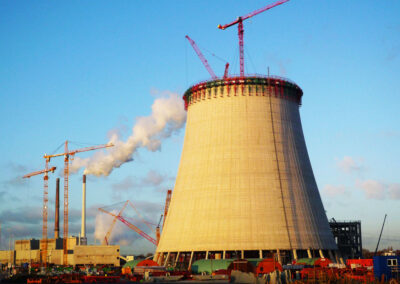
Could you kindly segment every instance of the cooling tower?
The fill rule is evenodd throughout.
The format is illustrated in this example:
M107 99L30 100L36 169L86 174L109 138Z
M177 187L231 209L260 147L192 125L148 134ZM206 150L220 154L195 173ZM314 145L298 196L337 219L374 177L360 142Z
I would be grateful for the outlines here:
M204 82L194 85L186 91L183 97L187 111L187 122L182 155L168 214L156 252L155 260L162 264L173 264L178 261L189 260L189 264L197 259L242 257L241 258L278 256L279 261L287 261L301 257L331 255L332 250L337 250L327 219L312 170L303 134L299 111L303 91L294 83L284 78L255 76L242 78L235 77Z

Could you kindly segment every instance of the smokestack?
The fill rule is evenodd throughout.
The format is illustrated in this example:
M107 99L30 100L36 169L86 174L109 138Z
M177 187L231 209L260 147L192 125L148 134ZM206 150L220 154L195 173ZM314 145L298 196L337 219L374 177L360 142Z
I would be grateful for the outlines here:
M58 177L56 180L56 185L55 210L55 218L54 235L55 239L58 239L59 237L59 207L60 209L59 200L59 190L60 180Z
M81 238L86 238L86 175L83 175L82 194L82 215L81 232Z

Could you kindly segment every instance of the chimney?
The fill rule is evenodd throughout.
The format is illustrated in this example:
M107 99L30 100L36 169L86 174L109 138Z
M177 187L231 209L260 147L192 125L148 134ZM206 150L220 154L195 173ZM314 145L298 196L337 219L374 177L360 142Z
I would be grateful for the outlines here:
M82 215L81 232L81 238L86 238L86 175L83 175L82 194Z
M54 235L55 239L58 239L59 237L59 207L60 209L59 200L59 190L60 180L58 177L56 180L56 189L55 206L55 218Z

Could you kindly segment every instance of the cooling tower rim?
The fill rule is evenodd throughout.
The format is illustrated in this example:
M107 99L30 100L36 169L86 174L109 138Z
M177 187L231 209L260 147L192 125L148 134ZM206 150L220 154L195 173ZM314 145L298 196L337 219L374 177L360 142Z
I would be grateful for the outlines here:
M196 92L210 88L223 86L242 85L265 85L277 89L277 88L281 90L286 89L291 89L295 96L293 99L301 106L301 99L303 95L302 89L294 82L286 78L278 76L271 75L269 76L257 74L253 75L239 76L232 76L225 78L220 78L212 80L205 80L197 83L193 85L187 89L183 96L185 103L185 109L187 109L189 105L191 95ZM288 96L280 96L283 97L288 98Z

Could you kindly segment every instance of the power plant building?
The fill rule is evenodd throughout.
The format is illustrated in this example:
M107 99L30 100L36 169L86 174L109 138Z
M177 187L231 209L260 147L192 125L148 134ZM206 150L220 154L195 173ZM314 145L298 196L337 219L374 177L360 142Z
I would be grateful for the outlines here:
M181 160L171 201L159 244L154 259L160 264L173 264L183 257L191 263L197 259L242 257L240 258L277 256L283 262L302 257L321 256L331 256L337 248L326 216L308 155L300 118L299 110L303 93L299 86L289 80L277 77L249 76L247 77L232 77L199 83L188 89L183 96L187 110L187 123Z
M117 245L109 245L105 246L99 245L80 245L78 237L68 237L68 265L95 265L99 264L104 265L109 265L120 266L120 247ZM0 264L10 264L20 265L24 263L42 263L40 247L41 245L43 248L43 240L32 239L30 240L16 240L14 244L14 250L0 251ZM47 239L47 246L48 250L47 257L47 263L51 263L57 265L63 265L63 238L57 239Z

